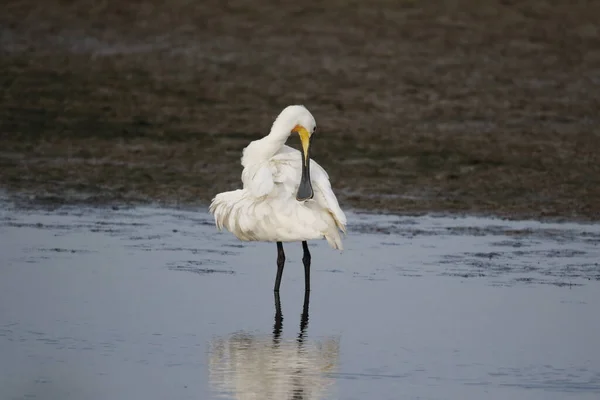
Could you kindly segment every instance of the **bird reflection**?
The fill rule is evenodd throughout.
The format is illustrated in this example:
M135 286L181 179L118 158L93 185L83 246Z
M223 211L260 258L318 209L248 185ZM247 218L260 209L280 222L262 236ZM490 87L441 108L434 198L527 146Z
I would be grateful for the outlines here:
M306 335L309 319L310 292L305 292L299 332L294 340L282 339L283 319L279 294L274 293L275 312L272 336L256 335L245 332L237 332L228 336L214 339L210 345L210 380L213 388L236 399L324 399L334 379L327 375L337 368L339 357L339 338L332 337L321 340L309 340Z

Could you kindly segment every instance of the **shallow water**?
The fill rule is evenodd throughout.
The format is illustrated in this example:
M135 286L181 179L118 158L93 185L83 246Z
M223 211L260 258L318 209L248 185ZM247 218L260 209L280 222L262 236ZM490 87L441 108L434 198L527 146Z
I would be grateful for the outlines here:
M210 216L203 212L146 208L124 209L64 208L58 210L18 209L5 204L0 219L0 398L89 399L121 398L134 399L184 398L297 399L509 399L596 399L600 397L600 320L597 316L600 299L600 225L550 224L471 218L403 217L349 213L350 227L343 254L329 249L324 241L312 243L312 294L304 298L300 244L286 244L287 260L280 299L273 297L276 249L274 244L242 243L227 233L216 233Z

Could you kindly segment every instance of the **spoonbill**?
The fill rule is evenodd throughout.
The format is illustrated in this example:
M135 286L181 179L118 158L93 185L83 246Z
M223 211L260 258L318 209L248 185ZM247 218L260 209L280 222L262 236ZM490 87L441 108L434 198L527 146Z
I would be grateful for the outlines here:
M325 238L331 247L339 250L343 249L340 231L346 233L346 218L331 187L328 174L320 165L310 158L310 150L316 134L316 122L312 114L302 105L290 105L283 110L275 120L268 135L252 142L245 148L241 159L243 188L217 194L213 199L209 208L215 219L216 226L220 231L224 227L242 241L254 241L277 242L277 270L274 291L279 292L285 260L283 242L302 241L303 261L305 273L305 290L310 292L310 273L311 255L306 240ZM301 144L300 152L284 144L291 134L298 134Z

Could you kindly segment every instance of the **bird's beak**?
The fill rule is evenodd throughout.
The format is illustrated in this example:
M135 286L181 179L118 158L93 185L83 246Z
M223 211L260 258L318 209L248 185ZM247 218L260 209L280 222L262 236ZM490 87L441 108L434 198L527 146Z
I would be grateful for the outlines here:
M313 198L314 194L310 177L310 152L311 136L305 128L301 126L297 126L296 132L298 132L301 141L302 165L302 174L300 183L296 197L297 201L305 201Z

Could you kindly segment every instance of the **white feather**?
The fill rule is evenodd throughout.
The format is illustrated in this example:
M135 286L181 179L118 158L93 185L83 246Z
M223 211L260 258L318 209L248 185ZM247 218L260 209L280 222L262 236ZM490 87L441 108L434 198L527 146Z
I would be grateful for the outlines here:
M310 112L302 106L288 106L275 121L269 135L250 143L243 151L242 162L243 170L242 175L243 189L218 194L213 200L209 209L214 216L217 229L225 228L241 240L248 241L277 241L286 242L325 238L332 248L343 249L340 231L346 232L346 218L332 190L328 175L322 166L310 159L310 173L314 194L313 199L302 202L295 200L302 173L302 156L300 152L286 145L285 142L296 125L301 125L311 132L316 124Z

